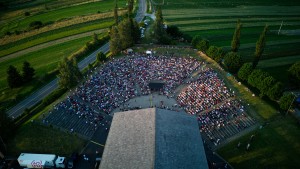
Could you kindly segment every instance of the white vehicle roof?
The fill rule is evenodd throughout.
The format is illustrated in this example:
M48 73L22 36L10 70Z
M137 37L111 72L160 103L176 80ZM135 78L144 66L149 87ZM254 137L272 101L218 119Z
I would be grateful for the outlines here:
M50 161L51 161L55 159L56 155L52 154L35 154L25 153L21 153L18 159L18 161L23 160L23 161L32 160Z

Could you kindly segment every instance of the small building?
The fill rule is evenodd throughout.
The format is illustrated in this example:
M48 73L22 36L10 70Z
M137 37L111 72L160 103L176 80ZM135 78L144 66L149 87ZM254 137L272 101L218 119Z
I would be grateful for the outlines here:
M147 56L151 56L152 55L152 51L148 50L147 49L146 54Z
M113 119L110 131L106 143L100 166L99 169L131 169L135 168L148 169L208 169L208 165L196 117L182 112L176 112L163 109L149 108L145 109L135 110L115 113Z

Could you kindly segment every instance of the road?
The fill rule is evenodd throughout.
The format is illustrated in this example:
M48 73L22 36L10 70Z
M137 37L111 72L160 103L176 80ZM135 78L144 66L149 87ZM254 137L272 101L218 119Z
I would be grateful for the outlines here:
M7 112L8 116L12 118L15 118L19 116L23 113L26 108L29 108L33 106L39 102L52 92L57 88L58 88L58 80L57 78L52 81L46 85L39 89L28 97L9 110ZM96 60L96 56L101 50L104 54L109 52L109 43L107 43L104 45L80 62L78 64L79 69L82 70L90 64ZM146 11L146 4L145 0L139 0L139 8L137 12L137 14L135 18L137 22L141 22L145 15Z

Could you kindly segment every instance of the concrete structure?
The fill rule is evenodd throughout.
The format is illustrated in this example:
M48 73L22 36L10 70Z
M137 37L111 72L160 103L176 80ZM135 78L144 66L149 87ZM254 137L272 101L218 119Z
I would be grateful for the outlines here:
M99 169L151 169L155 168L160 169L173 169L177 168L184 169L208 169L208 166L204 149L196 118L195 116L192 116L182 112L176 112L163 109L150 108L146 109L136 110L131 111L115 113L113 119L109 134L106 143L101 163Z

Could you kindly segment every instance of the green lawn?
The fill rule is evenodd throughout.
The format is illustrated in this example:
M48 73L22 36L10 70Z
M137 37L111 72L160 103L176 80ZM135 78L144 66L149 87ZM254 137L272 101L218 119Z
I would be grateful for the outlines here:
M57 66L59 61L64 57L70 56L70 55L78 50L83 47L85 43L92 40L92 37L85 37L60 44L34 52L28 54L21 57L5 61L0 63L0 94L1 92L0 101L0 108L6 109L14 104L20 100L20 98L23 98L34 91L38 88L43 84L47 83L50 79L45 79L43 78L46 74L55 70ZM15 65L20 71L22 66L22 65L25 60L29 62L36 71L36 78L30 83L22 87L14 89L9 89L7 85L6 78L6 71L9 65Z
M251 169L255 168L258 169L272 168L275 169L285 169L298 168L300 164L299 158L300 154L300 146L299 137L300 139L299 125L296 124L296 120L289 116L283 117L280 114L278 117L265 125L262 129L257 129L257 130L230 143L224 147L219 150L218 149L218 153L227 160L234 168ZM255 136L251 144L249 152L245 150L246 145L247 145L252 134L256 135ZM237 146L238 142L241 142L241 146L238 150Z
M107 18L109 19L97 20L90 23L85 23L71 26L51 31L50 31L40 34L11 43L1 46L0 48L1 54L0 52L0 57L28 48L39 44L43 43L73 35L82 33L94 30L97 30L107 28L114 24L114 22L112 18Z
M8 147L8 154L18 156L20 152L41 153L48 153L55 154L63 156L70 156L71 153L76 152L80 152L83 147L86 143L86 141L77 137L77 136L66 133L50 127L41 125L37 123L33 123L29 122L20 127L20 129L18 130L15 138L9 142Z
M46 11L40 14L33 15L22 19L20 21L19 19L8 22L4 24L1 24L0 31L1 29L0 33L1 37L6 31L22 30L27 29L30 23L34 21L41 21L44 23L49 23L64 19L82 15L87 15L94 14L98 12L105 12L112 11L112 10L114 6L114 0L102 0L104 1L93 2L80 5L72 6L55 10ZM127 1L123 0L119 0L121 1L118 1L118 5L121 9L121 7L125 7Z

